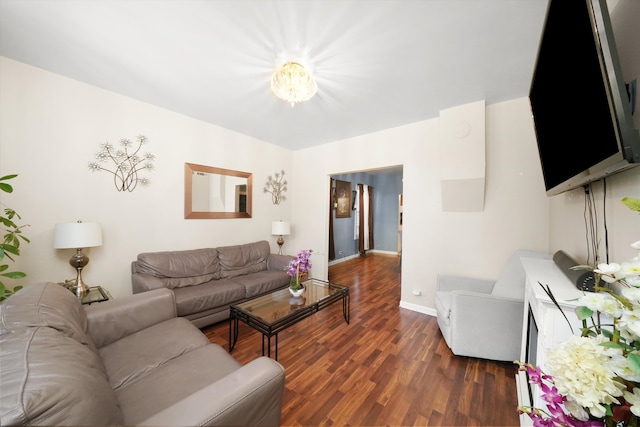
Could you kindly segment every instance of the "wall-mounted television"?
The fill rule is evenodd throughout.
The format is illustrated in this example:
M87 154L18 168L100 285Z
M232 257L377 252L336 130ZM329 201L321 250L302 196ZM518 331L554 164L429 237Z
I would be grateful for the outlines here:
M549 0L536 60L529 96L546 192L549 197L581 186L640 164L640 134L634 125L632 116L630 94L626 85L637 76L623 76L608 8L605 0Z

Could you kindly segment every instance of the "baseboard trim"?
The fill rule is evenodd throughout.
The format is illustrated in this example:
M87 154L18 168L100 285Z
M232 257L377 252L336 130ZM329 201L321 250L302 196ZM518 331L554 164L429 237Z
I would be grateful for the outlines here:
M415 304L408 303L404 301L400 301L400 307L403 308L420 313L429 315L433 317L437 317L437 312L435 309Z
M389 251L379 250L374 249L369 251L369 252L374 253L392 255L397 256L400 254L396 251Z
M349 256L333 260L328 263L329 267L330 266L337 264L359 257L359 254L354 254Z
M330 261L329 260L328 266L330 266L341 263L360 256L360 255L361 254L358 253L351 255L341 258ZM399 252L389 251L378 250L372 249L374 250L367 251L371 253L385 254L390 255L399 256Z

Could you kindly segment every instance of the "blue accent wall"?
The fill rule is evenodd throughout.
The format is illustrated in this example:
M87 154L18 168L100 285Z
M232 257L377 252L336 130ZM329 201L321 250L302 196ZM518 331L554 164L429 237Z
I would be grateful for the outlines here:
M331 178L351 183L352 190L356 189L357 184L366 184L373 187L374 203L374 250L397 253L398 247L398 198L402 191L402 183L403 171L401 166L384 171L368 172L361 172L335 175ZM358 254L358 241L354 239L355 211L351 211L351 216L347 218L335 218L335 209L333 212L334 236L336 260Z

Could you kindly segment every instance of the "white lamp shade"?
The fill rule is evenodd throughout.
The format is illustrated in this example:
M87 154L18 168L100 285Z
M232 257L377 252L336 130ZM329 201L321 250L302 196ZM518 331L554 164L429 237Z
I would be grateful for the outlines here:
M272 235L289 235L290 233L290 223L286 221L275 221L273 222L272 223L272 232L271 230Z
M100 224L96 223L89 223L77 222L75 223L62 223L56 224L54 234L54 248L59 249L65 249L70 248L79 249L100 246L102 245L102 233Z

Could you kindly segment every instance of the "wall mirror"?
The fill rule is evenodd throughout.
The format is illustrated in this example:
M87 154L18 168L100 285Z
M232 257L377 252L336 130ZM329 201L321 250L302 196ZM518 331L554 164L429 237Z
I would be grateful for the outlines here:
M189 163L185 163L185 219L251 218L252 190L252 174L250 173L207 166Z

